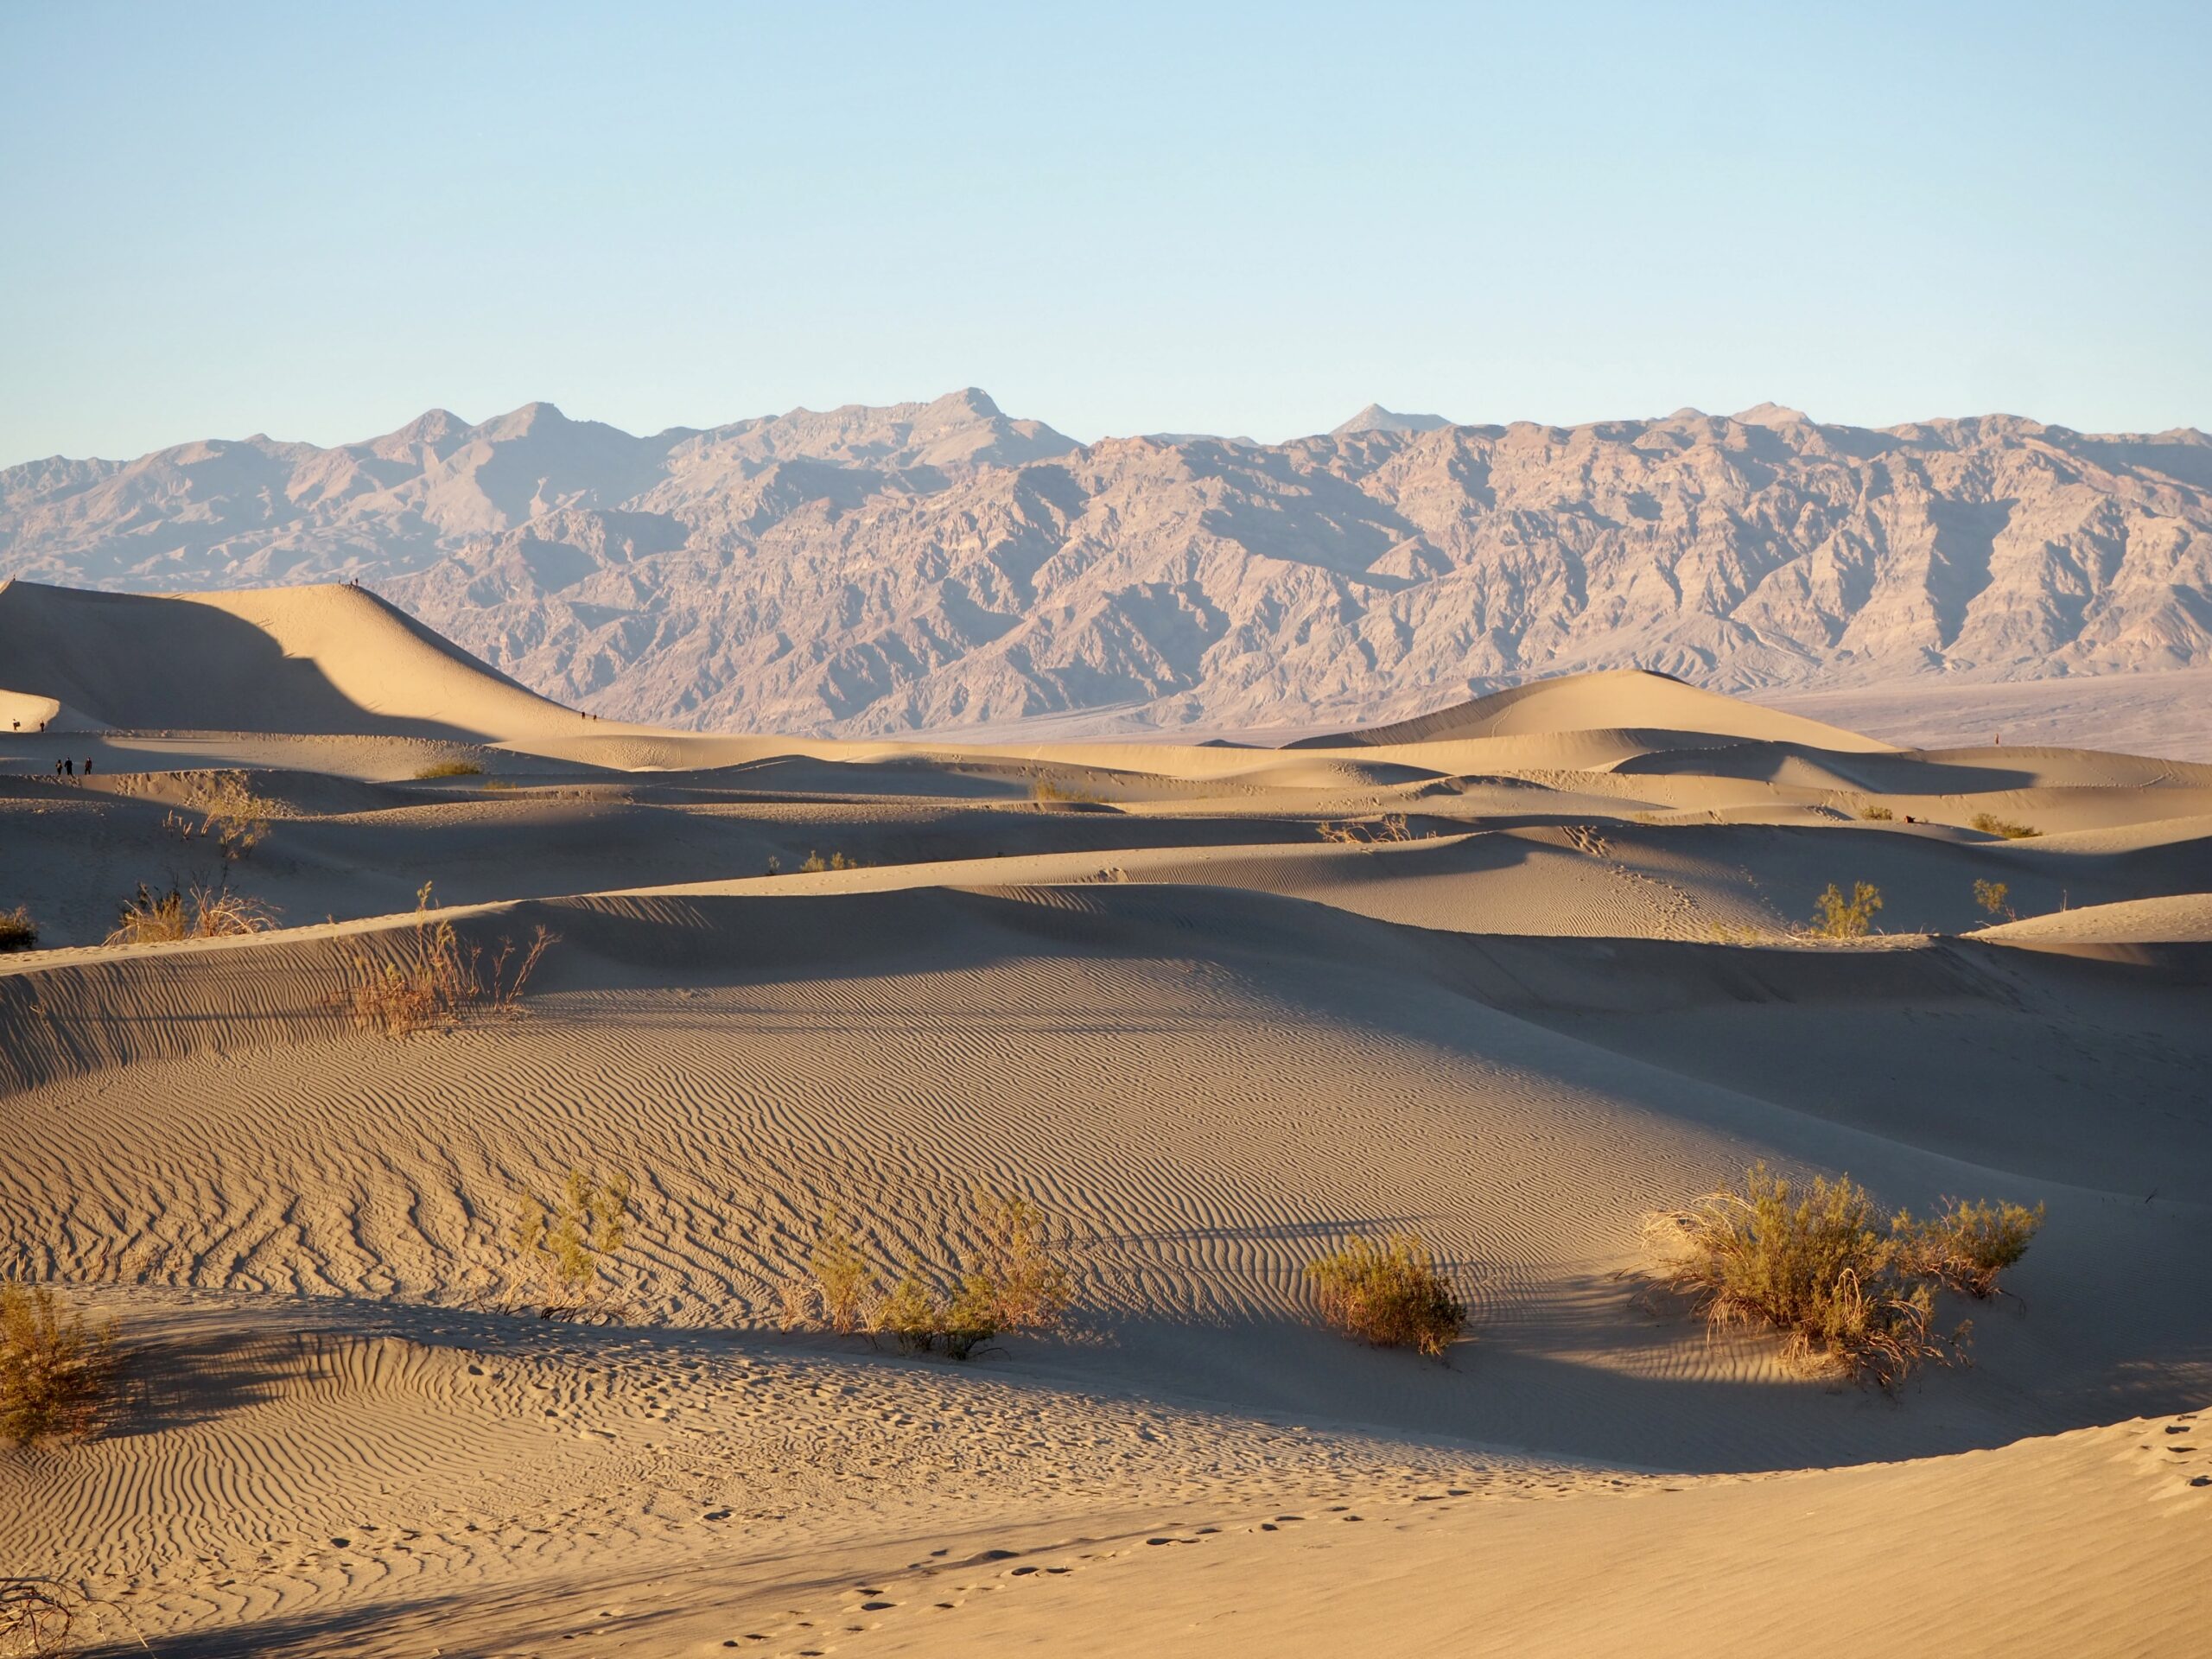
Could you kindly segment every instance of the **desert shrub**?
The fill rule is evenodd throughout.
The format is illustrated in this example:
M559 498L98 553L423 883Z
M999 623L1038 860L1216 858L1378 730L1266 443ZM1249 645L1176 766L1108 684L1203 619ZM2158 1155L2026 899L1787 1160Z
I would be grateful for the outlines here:
M541 925L522 947L504 936L488 957L481 946L461 941L451 922L437 915L430 882L419 888L413 928L393 957L379 956L357 945L345 966L347 984L337 1001L353 1014L357 1023L394 1036L426 1029L450 1029L474 1011L505 1016L517 1014L527 984L557 937Z
M800 868L802 873L820 873L830 871L856 869L863 867L861 861L841 852L836 852L825 858L817 852L810 852L809 856Z
M849 1333L864 1329L875 1294L875 1274L857 1239L833 1209L824 1217L808 1263L824 1316L832 1329Z
M1979 906L1993 918L2000 916L2014 919L2014 913L2008 903L2009 884L1978 879L1974 883L1974 899Z
M485 768L473 760L452 759L429 764L416 772L414 776L416 780L433 780L442 779L483 775Z
M519 1197L515 1236L518 1249L543 1276L549 1299L547 1311L579 1305L597 1293L602 1264L611 1260L626 1243L631 1188L627 1177L619 1173L603 1180L579 1168L570 1168L556 1203L550 1206L527 1190Z
M978 1263L949 1298L933 1294L917 1268L910 1265L887 1295L876 1303L868 1325L874 1333L891 1337L906 1354L939 1351L956 1360L966 1360L1001 1333L1052 1328L1061 1323L1071 1299L1072 1280L1062 1258L1063 1243L1042 1211L1029 1200L983 1192L975 1195L976 1218L984 1240Z
M35 947L38 937L38 927L25 906L19 906L10 912L0 912L0 953L25 950Z
M1968 1202L1951 1198L1941 1216L1920 1223L1901 1211L1892 1225L1902 1242L1906 1268L1980 1300L1996 1294L1998 1276L2019 1261L2044 1220L2045 1210L2040 1204L2032 1210L2013 1203Z
M56 1580L29 1577L0 1578L0 1651L26 1651L34 1656L64 1653L81 1596L75 1589Z
M94 1431L111 1400L117 1366L112 1326L93 1327L80 1313L66 1312L50 1287L0 1285L0 1440L26 1445L48 1437L82 1438Z
M1887 806L1876 804L1866 804L1861 807L1859 816L1864 820L1883 822L1892 821L1895 816L1893 810Z
M1859 882L1848 900L1833 882L1816 899L1812 930L1820 936L1834 938L1853 938L1866 936L1871 930L1872 914L1884 906L1878 890L1870 883Z
M1976 813L1970 821L1972 827L1984 833L1999 836L2008 840L2039 837L2041 831L2033 827L2000 819L1990 813Z
M1386 814L1371 820L1322 821L1316 823L1317 834L1325 841L1340 844L1360 845L1409 842L1414 838L1404 814Z
M1090 804L1103 804L1103 797L1065 785L1049 776L1040 776L1033 782L1031 792L1033 800L1040 803Z
M1906 1239L1877 1211L1866 1190L1843 1177L1832 1183L1818 1177L1802 1191L1760 1165L1747 1173L1743 1191L1711 1193L1688 1211L1651 1218L1650 1237L1675 1247L1659 1274L1663 1283L1694 1298L1700 1312L1713 1327L1770 1326L1787 1337L1787 1358L1802 1370L1864 1376L1891 1389L1923 1362L1948 1360L1964 1330L1948 1338L1935 1333L1933 1287L1916 1272Z
M1376 1346L1408 1346L1440 1360L1465 1329L1468 1310L1417 1234L1393 1232L1379 1243L1355 1236L1307 1266L1325 1319L1346 1335Z
M263 902L230 890L195 886L187 892L174 887L159 895L141 882L134 896L119 908L117 925L102 942L107 945L158 944L261 932L274 928L276 912Z
M975 1196L976 1216L985 1240L979 1269L967 1277L955 1306L964 1301L969 1313L985 1313L996 1330L1033 1331L1058 1325L1073 1295L1071 1277L1062 1258L1062 1247L1043 1211L1030 1200L985 1192Z
M233 861L245 857L268 833L275 804L253 794L245 774L233 770L193 774L187 784L192 804L202 815L196 824L188 814L172 810L165 818L163 827L183 840L215 840L224 858Z

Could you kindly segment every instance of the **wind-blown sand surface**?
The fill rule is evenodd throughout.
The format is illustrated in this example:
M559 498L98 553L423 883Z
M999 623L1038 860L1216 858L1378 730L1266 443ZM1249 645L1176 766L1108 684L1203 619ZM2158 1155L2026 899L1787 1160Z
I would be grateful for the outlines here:
M0 1451L0 1572L51 1575L81 1591L92 1650L185 1654L1218 1653L1868 1651L1908 1620L1916 1646L2044 1653L2202 1651L2212 1453L2195 1414L2211 1384L2212 766L2042 747L1910 751L1640 674L1575 677L1410 723L1284 750L1114 744L947 748L690 736L589 722L497 678L353 589L124 599L0 590L0 709L55 708L48 731L0 733L0 910L27 905L46 948L0 958L0 1275L56 1283L119 1321L133 1357L125 1410L90 1442ZM1763 1160L1799 1173L1847 1171L1897 1206L1961 1193L2049 1206L2010 1296L1977 1308L1972 1365L1926 1372L1896 1395L1792 1376L1764 1336L1713 1339L1641 1280L1640 1224ZM1071 1228L1076 1310L1064 1333L1011 1338L964 1366L779 1328L779 1295L834 1204L882 1262L970 1261L976 1185L1027 1194ZM394 1039L357 1027L336 1001L353 958L404 944L426 880L467 940L559 934L518 1015ZM1411 1224L1432 1242L1474 1306L1448 1366L1351 1345L1314 1327L1303 1266L1343 1235ZM632 1177L634 1233L597 1317L541 1321L510 1228L520 1190L550 1191L573 1165ZM291 925L240 940L108 949L99 943L136 884L227 880ZM1796 933L1827 882L1878 884L1884 934L1843 944ZM219 788L252 795L268 832L237 861L194 830ZM813 851L861 867L800 873Z

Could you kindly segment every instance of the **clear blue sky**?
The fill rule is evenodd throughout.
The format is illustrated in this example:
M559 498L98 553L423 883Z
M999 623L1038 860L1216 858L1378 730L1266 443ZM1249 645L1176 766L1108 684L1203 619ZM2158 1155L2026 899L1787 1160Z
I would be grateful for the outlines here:
M388 430L435 404L478 420L535 398L643 432L839 402L918 399L970 383L1077 435L1205 429L1275 438L1326 428L1369 400L1470 420L1581 420L1778 401L1867 424L2002 409L2094 430L2212 425L2212 4L1281 6L175 5L0 0L0 464L54 453L125 455L199 436L268 433L331 443Z

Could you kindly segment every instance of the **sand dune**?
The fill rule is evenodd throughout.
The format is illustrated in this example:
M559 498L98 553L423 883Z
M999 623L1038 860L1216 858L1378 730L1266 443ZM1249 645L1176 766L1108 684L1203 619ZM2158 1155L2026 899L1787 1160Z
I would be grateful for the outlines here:
M531 698L353 592L91 602L19 586L0 594L22 687L102 721L69 741L92 775L54 776L50 732L0 745L0 911L27 906L43 948L0 957L0 1275L54 1283L119 1319L137 1358L123 1414L89 1443L0 1452L0 1568L67 1582L97 1650L213 1653L1198 1652L1484 1651L1726 1651L1746 1643L1859 1652L1910 1602L1916 1640L2018 1652L2191 1651L2212 1288L2173 1268L2211 1248L2212 779L2201 766L2048 748L1905 752L1642 675L1557 681L1427 722L1287 748L842 743L603 728ZM2010 1297L1973 1308L1972 1365L1929 1370L1894 1397L1793 1374L1767 1336L1711 1337L1640 1278L1642 1218L1730 1180L1752 1161L1853 1177L1916 1211L1957 1194L2048 1206ZM1074 1320L960 1365L781 1327L781 1298L834 1205L887 1270L913 1261L940 1286L979 1259L976 1186L1027 1194L1067 1227ZM1474 1309L1448 1366L1351 1345L1314 1326L1305 1267L1332 1239L1411 1225L1432 1243ZM390 1039L345 1012L348 975L412 949L426 880L463 945L558 934L518 1014ZM574 1166L630 1175L634 1222L595 1319L543 1321L512 1220ZM200 943L105 947L116 906L139 883L225 886L282 908L277 931ZM1884 899L1865 938L1806 934L1821 890L1867 882ZM266 826L235 858L205 822L223 810Z

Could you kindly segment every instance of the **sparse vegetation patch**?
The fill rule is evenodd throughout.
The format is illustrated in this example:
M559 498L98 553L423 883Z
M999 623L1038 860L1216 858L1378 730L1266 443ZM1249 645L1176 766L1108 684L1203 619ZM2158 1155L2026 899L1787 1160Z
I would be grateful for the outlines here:
M111 1403L118 1363L112 1325L94 1326L82 1313L66 1310L50 1287L0 1285L0 1440L27 1445L48 1438L83 1439L96 1431Z
M2018 919L2009 903L2009 885L1978 878L1973 885L1976 904L1993 918Z
M347 984L339 999L360 1024L394 1037L427 1029L450 1029L474 1013L510 1017L519 1011L520 1000L544 955L558 938L540 925L523 946L505 937L488 957L481 946L462 941L450 921L437 914L429 882L418 890L413 927L393 956L378 955L357 945L346 964Z
M164 819L164 828L184 840L213 840L226 861L243 859L268 833L274 804L253 794L245 773L229 770L189 775L188 787L193 804L203 815L196 824L188 814L173 811Z
M1332 843L1361 845L1410 842L1414 839L1405 815L1393 813L1366 820L1321 821L1315 824L1320 839Z
M861 861L841 852L834 852L826 858L817 852L810 852L808 858L800 868L802 873L810 874L862 868ZM772 868L769 873L775 874Z
M26 907L19 906L11 911L0 912L0 954L30 950L36 945L40 931Z
M603 1179L578 1168L570 1168L558 1199L550 1206L528 1191L518 1200L515 1238L519 1249L542 1276L548 1299L543 1312L547 1316L579 1308L598 1294L602 1268L626 1243L632 1187L626 1176L618 1174Z
M1399 1231L1378 1242L1355 1236L1307 1266L1325 1320L1351 1338L1377 1346L1407 1346L1440 1360L1464 1332L1468 1311L1447 1276L1439 1269L1423 1241L1416 1234Z
M1688 1210L1647 1218L1647 1241L1661 1258L1657 1276L1668 1287L1690 1297L1712 1327L1760 1326L1783 1333L1788 1360L1803 1371L1861 1377L1891 1389L1924 1363L1949 1363L1967 1338L1967 1325L1946 1334L1934 1329L1935 1289L1941 1283L1980 1297L1995 1293L1998 1275L2019 1260L2044 1217L2041 1208L1953 1202L1935 1222L1917 1223L1906 1212L1884 1217L1866 1189L1844 1177L1802 1187L1758 1165L1747 1173L1742 1190L1711 1193Z
M1882 822L1893 821L1895 815L1891 808L1882 804L1869 803L1861 806L1859 815L1863 820Z
M2043 832L2031 826L2000 819L1989 813L1976 813L1970 821L1972 827L1984 833L1998 836L2008 840L2037 838Z
M228 888L196 886L185 892L175 887L158 895L142 882L132 898L120 907L117 924L102 942L108 946L168 943L256 933L274 928L276 912L272 906Z
M2040 1204L2031 1210L2013 1203L1968 1202L1951 1198L1940 1216L1921 1223L1901 1212L1893 1225L1904 1243L1908 1269L1980 1300L1997 1294L1999 1274L2018 1263L2044 1222L2046 1209Z
M1832 883L1816 899L1812 931L1820 937L1841 939L1862 938L1871 931L1872 915L1884 906L1879 890L1870 883L1858 882L1848 899L1837 885Z
M429 764L418 770L413 776L418 780L432 780L442 779L484 775L485 767L471 760L452 759Z

